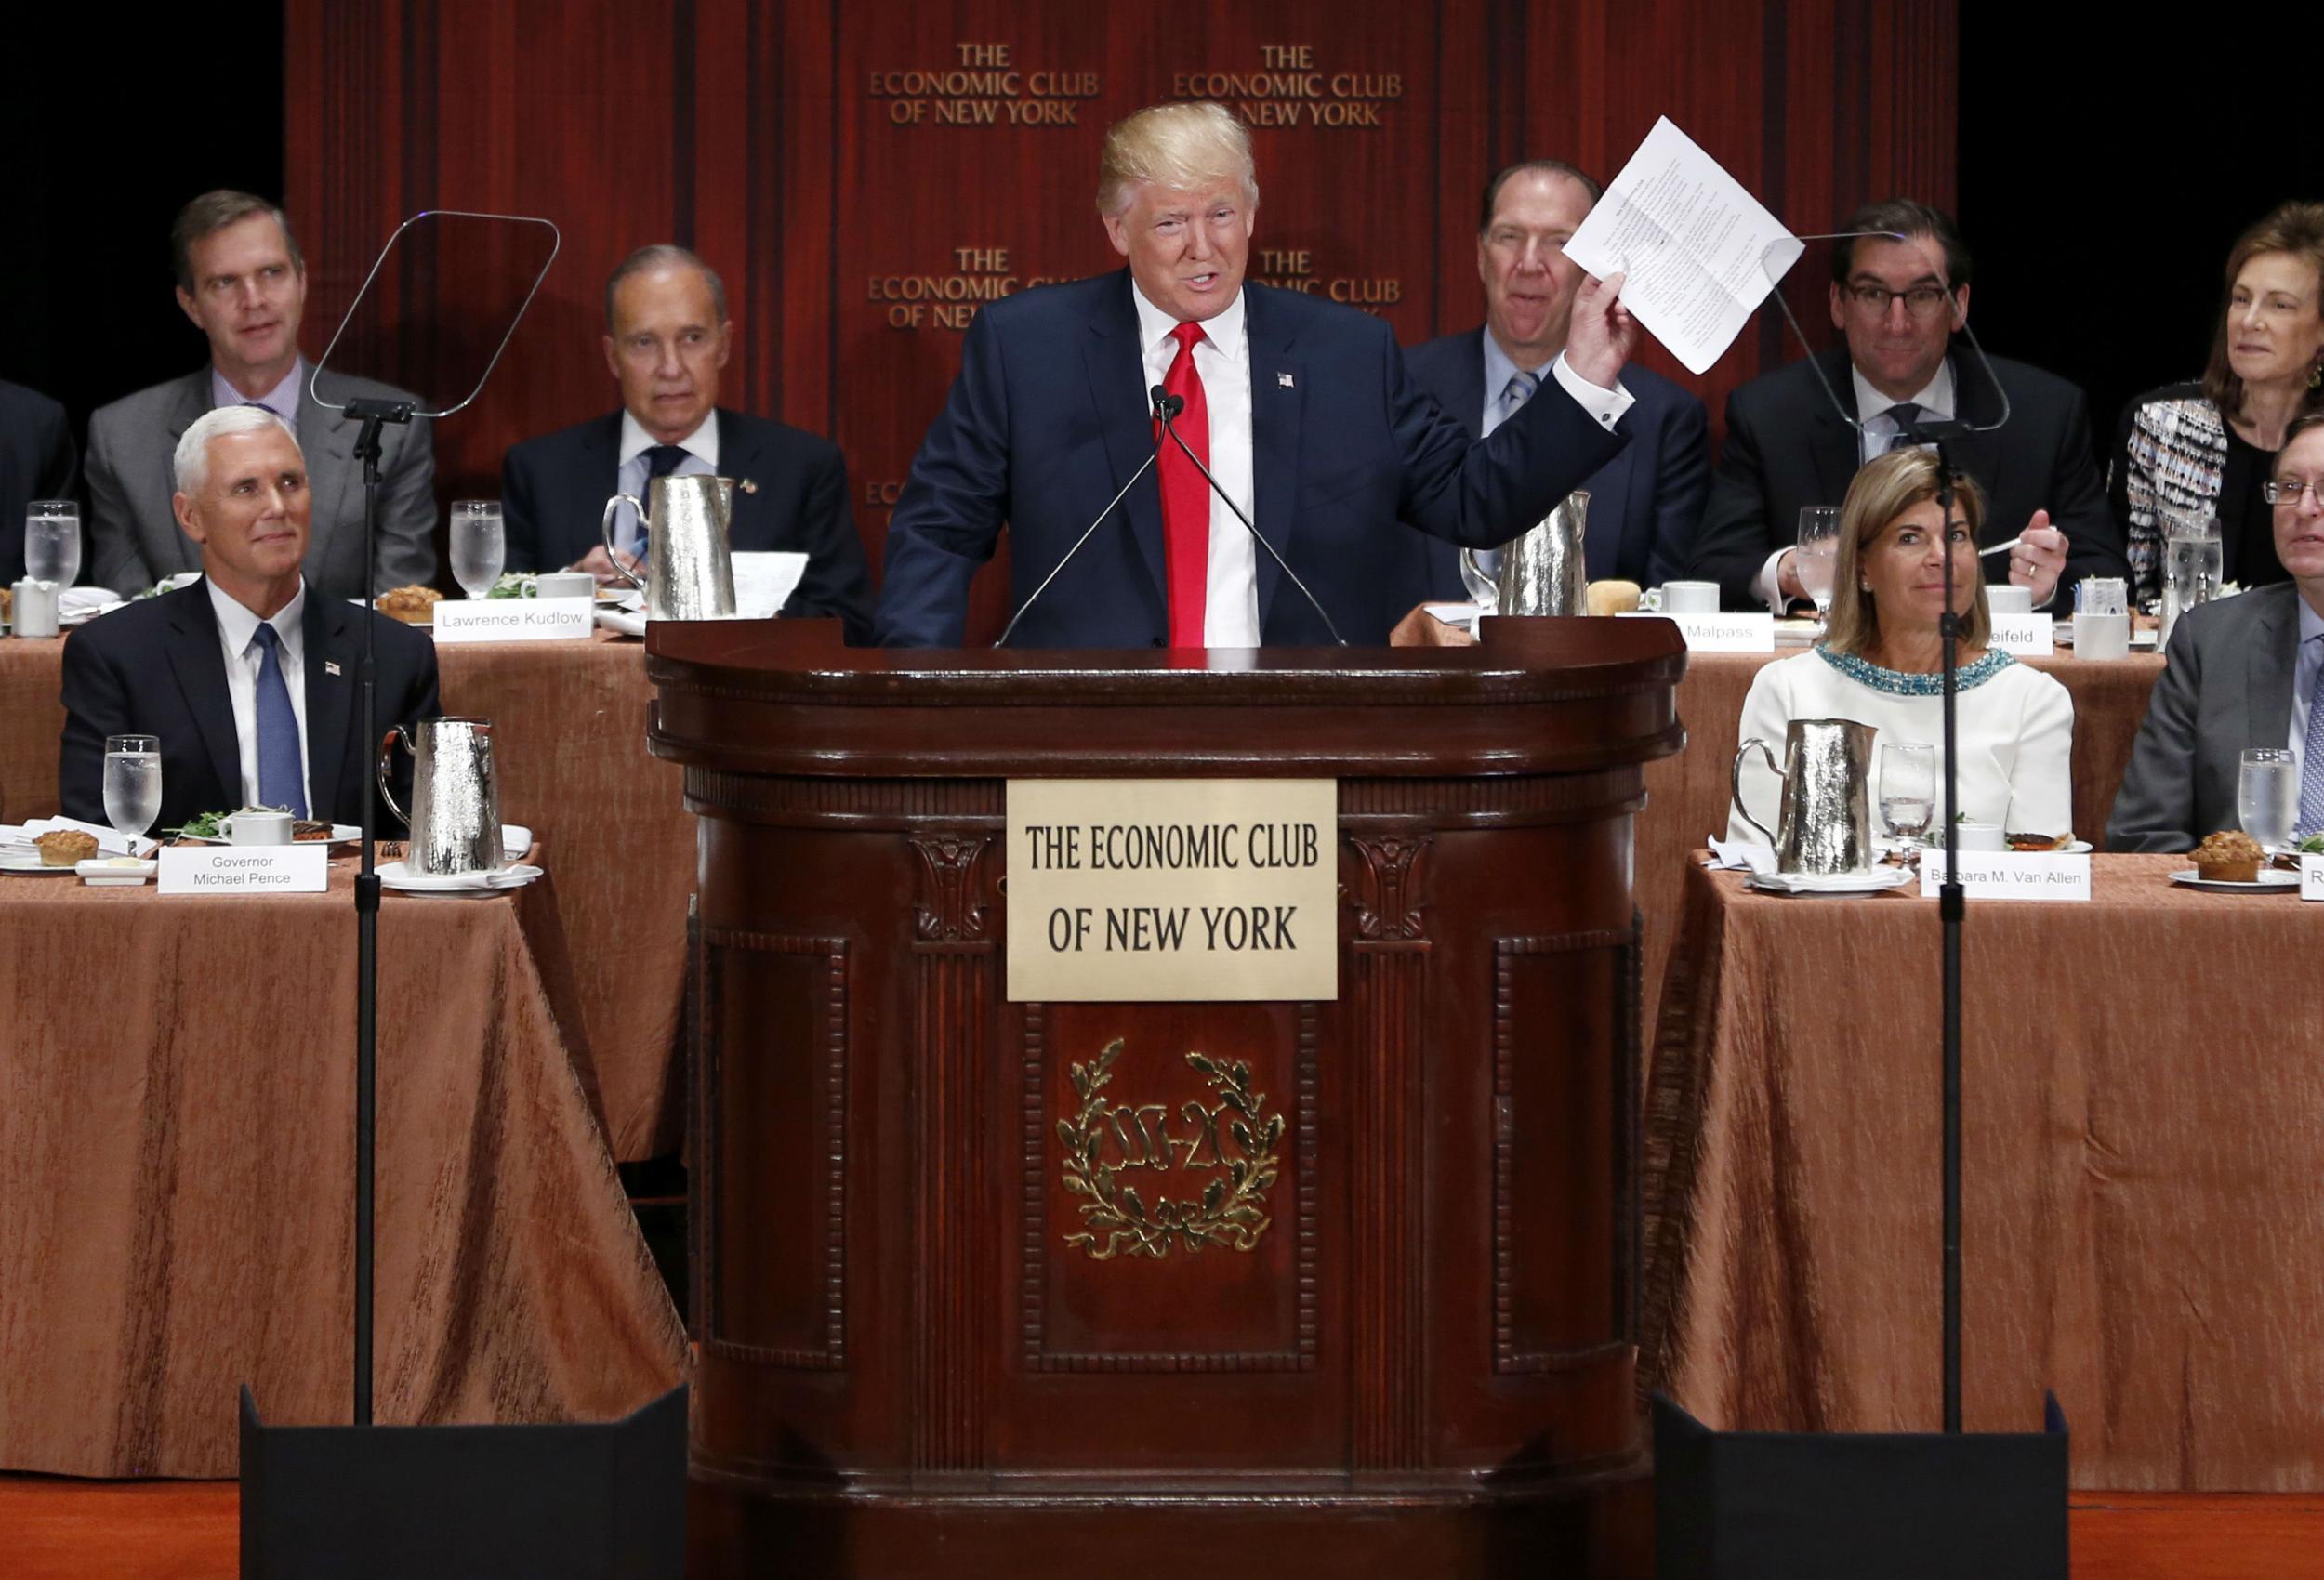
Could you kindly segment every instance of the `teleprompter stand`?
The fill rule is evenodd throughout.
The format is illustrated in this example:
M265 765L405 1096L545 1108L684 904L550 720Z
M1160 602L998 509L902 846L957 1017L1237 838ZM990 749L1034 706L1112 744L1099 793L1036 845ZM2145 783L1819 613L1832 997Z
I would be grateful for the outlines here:
M351 1425L267 1426L247 1386L240 1392L241 1573L244 1580L678 1580L683 1571L687 1398L683 1385L615 1423L377 1427L373 1411L377 914L381 885L376 870L376 799L364 797L355 900L358 922ZM382 427L451 415L475 399L555 254L553 226L552 240L500 339L464 400L433 409L414 399L363 396L326 404L361 425L355 451L363 467L364 566L375 567ZM546 221L463 214L421 214L397 230L348 313L351 323L406 232L418 226L429 232L414 245L437 261L479 223L507 238L506 227L548 226ZM376 743L375 634L366 621L357 688L360 738ZM328 350L314 377L318 388L332 356Z
M1662 1580L2067 1580L2069 1437L2054 1397L2047 1395L2041 1433L1965 1433L1961 1415L1961 931L1966 908L1956 848L1958 657L1952 554L1946 553L1942 625L1943 845L1948 868L1940 890L1942 1214L1942 1433L1789 1433L1714 1431L1659 1392L1653 1399L1657 1576ZM1905 440L1937 451L1940 516L1949 523L1956 500L1947 441L2007 423L2006 392L2000 418L1986 425L1925 417L1899 428ZM1811 356L1809 362L1838 416L1854 431L1861 426ZM1909 244L1911 236L1867 231L1799 238L1829 242L1870 236ZM2002 388L1963 318L1956 320L1998 392ZM1771 293L1797 336L1800 328L1779 289Z

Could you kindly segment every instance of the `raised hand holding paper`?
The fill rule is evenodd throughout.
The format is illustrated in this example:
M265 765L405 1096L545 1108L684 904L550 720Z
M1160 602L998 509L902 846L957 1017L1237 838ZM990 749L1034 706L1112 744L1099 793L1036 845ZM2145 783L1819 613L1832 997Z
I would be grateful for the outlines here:
M1598 279L1623 274L1622 304L1692 372L1704 374L1733 342L1761 302L1803 251L1801 242L1667 117L1660 119L1564 248L1565 256Z

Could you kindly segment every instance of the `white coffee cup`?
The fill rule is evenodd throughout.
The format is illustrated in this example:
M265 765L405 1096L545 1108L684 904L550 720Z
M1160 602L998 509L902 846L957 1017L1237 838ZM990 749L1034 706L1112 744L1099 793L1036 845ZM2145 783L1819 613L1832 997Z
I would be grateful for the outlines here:
M540 573L534 581L536 598L593 598L596 588L595 578L588 573L576 572Z
M2031 588L2013 584L1993 584L1987 586L1988 609L1994 613L2027 614L2032 612Z
M14 636L21 638L56 638L59 633L58 591L30 579L14 584L11 627Z
M1664 583L1661 591L1661 612L1668 614L1705 614L1717 612L1720 606L1720 585L1714 581L1676 580Z
M1960 850L1999 852L2005 849L2004 830L1997 823L1962 821L1956 825L1955 834L1956 846Z
M220 820L221 832L229 844L239 846L286 846L293 843L294 820L287 811L270 810L244 810Z

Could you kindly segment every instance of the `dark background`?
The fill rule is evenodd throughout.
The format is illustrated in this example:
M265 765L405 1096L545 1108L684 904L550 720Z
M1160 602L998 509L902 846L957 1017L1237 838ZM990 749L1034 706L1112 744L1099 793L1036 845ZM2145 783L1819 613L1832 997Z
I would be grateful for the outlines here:
M2150 386L2199 374L2219 305L2223 257L2236 232L2286 196L2324 197L2324 130L2305 85L2307 53L2294 37L2272 47L2243 29L2135 31L2119 27L2119 10L1963 1L1961 9L1960 217L1978 262L1972 317L1988 349L2050 368L2084 386L2103 447L2125 400ZM284 62L280 14L242 12L231 26L125 40L112 20L46 22L24 59L102 61L101 73L50 70L16 73L0 99L0 147L11 151L16 244L0 248L0 375L63 400L80 435L95 405L201 364L205 348L172 299L165 231L178 204L207 187L238 186L273 197L283 190ZM309 348L327 325L310 322Z

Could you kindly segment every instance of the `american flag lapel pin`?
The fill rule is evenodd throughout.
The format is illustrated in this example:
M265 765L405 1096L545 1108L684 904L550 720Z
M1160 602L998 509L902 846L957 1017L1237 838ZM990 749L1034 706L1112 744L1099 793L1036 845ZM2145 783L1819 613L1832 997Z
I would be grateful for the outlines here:
M324 665L324 673L330 677L338 677L342 674L340 666L337 662L325 660Z
M1294 375L1288 372L1278 372L1277 375L1278 387L1286 388L1290 388L1295 387Z

